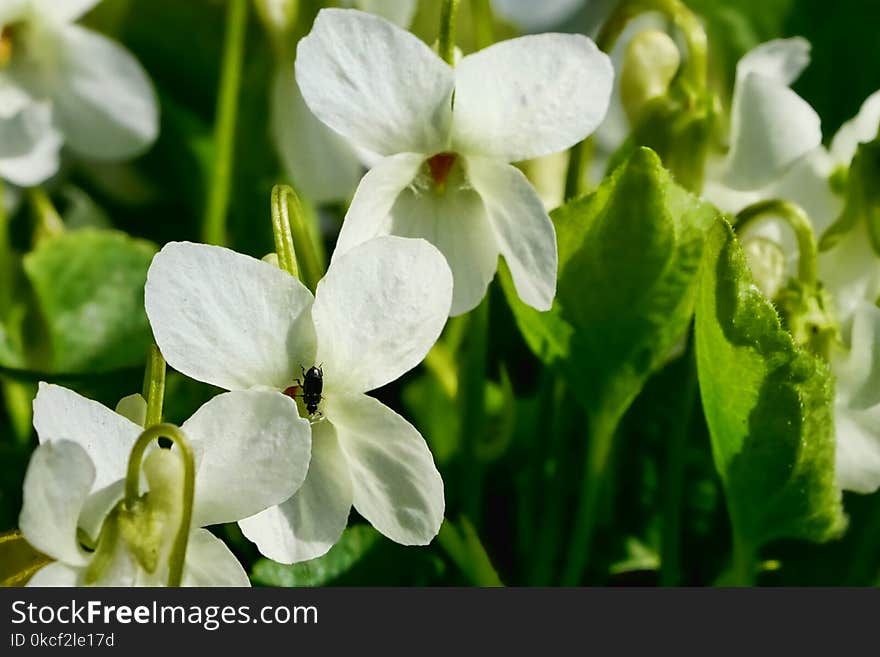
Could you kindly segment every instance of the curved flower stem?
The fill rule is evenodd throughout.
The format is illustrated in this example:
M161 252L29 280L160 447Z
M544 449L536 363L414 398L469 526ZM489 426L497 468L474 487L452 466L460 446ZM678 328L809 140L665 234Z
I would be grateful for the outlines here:
M626 0L619 4L606 22L597 38L598 45L604 52L609 52L628 23L637 16L647 12L656 11L668 16L683 35L688 52L679 72L679 76L690 93L698 95L706 88L708 71L708 45L706 33L698 18L681 0Z
M178 449L184 464L184 484L182 494L182 509L180 525L174 541L169 559L169 573L167 586L172 587L180 586L182 577L192 517L195 481L195 465L193 451L183 432L176 426L165 423L148 427L139 437L135 443L130 454L125 483L124 507L131 510L139 499L141 463L146 449L152 441L163 437L171 440Z
M244 54L248 11L248 0L228 0L226 22L226 28L220 86L216 111L214 139L215 148L213 169L203 227L202 241L211 244L222 245L226 243L226 218L229 202L234 149L236 120Z
M146 369L143 390L143 395L147 402L147 411L145 423L145 428L161 423L162 417L165 387L166 363L157 345L153 344L150 349L150 353Z
M314 293L318 282L323 275L323 268L319 263L305 219L303 208L295 191L289 185L274 185L271 195L271 214L276 251L281 268L300 280Z
M494 43L494 35L493 18L490 0L471 0L470 5L472 21L474 26L476 46L478 51Z
M605 409L589 417L590 441L586 454L579 499L575 517L575 524L571 538L569 553L562 577L562 585L567 586L579 586L589 560L589 554L596 523L600 498L607 478L606 473L610 462L616 429L626 407L619 411L615 409Z
M35 246L46 239L64 233L64 224L47 193L40 187L32 187L27 190L28 199L36 220L32 241Z
M488 294L470 314L469 330L464 348L463 362L460 368L461 377L458 388L459 406L461 415L460 440L463 449L464 463L463 489L465 514L479 527L482 514L482 468L479 456L479 445L484 440L487 430L487 421L485 407L485 385L487 361L489 314L489 298Z
M455 66L455 40L456 16L459 0L443 0L441 8L440 25L440 30L438 42L438 52L440 56L445 62L451 66Z
M801 282L814 287L818 282L818 246L810 219L802 208L796 204L786 200L769 200L756 203L745 208L736 215L734 226L739 234L762 218L779 218L786 222L794 233L798 246L799 253L798 270L798 276Z

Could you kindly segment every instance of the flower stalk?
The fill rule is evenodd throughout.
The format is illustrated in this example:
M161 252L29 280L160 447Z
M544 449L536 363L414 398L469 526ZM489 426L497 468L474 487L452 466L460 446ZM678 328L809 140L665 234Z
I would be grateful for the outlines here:
M213 170L203 227L203 241L211 244L224 245L227 238L226 219L231 191L231 181L234 152L235 132L245 44L248 10L248 0L229 0L227 8L226 28L220 86L216 112L214 140L215 149Z
M606 22L597 39L598 46L605 52L609 52L628 23L641 14L654 11L662 13L668 17L683 35L688 52L688 56L683 63L679 71L679 77L683 85L693 98L701 96L706 87L708 71L708 42L706 33L699 20L681 0L631 0L619 4Z
M809 217L800 206L789 201L781 200L767 200L750 205L737 214L735 225L737 231L740 235L750 226L765 218L777 218L782 220L790 227L794 234L797 242L799 254L798 265L798 277L805 285L814 286L818 283L818 246Z
M146 369L143 390L143 395L147 402L147 411L145 423L146 428L159 424L162 420L165 386L166 366L165 361L158 347L154 343L151 347Z
M440 25L440 31L438 43L438 51L440 56L445 62L451 66L455 66L455 42L456 16L459 0L443 0L441 8Z
M36 220L32 240L35 246L46 240L64 232L64 224L47 193L40 187L28 188L28 198Z
M169 439L177 448L184 465L184 480L182 494L182 509L179 529L176 533L169 558L169 572L167 586L176 588L181 584L192 518L195 482L195 463L193 450L183 432L176 426L166 423L150 426L139 436L130 454L125 483L125 494L123 506L126 510L134 510L139 499L141 466L144 454L150 443L159 438Z

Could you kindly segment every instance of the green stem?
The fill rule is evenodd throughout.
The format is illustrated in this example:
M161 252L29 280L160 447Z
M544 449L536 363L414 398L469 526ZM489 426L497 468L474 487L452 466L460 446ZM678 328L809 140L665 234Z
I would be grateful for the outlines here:
M458 390L458 401L461 415L460 444L463 448L464 464L463 489L465 514L479 527L482 515L482 467L479 457L479 446L486 436L487 430L487 422L485 406L485 385L487 361L489 313L489 294L470 314L470 325L464 350L464 361L460 369L461 375Z
M705 30L696 15L680 0L626 0L619 4L606 22L597 38L597 43L604 52L610 52L614 44L629 22L640 14L648 12L659 12L665 14L679 30L684 38L688 53L679 72L680 78L688 91L697 96L701 95L707 86L708 66L708 43Z
M566 202L572 199L582 196L587 190L585 184L592 148L592 140L588 138L576 144L571 148L565 183L564 199Z
M203 227L203 242L221 245L226 243L226 218L229 202L234 150L236 121L243 63L248 12L248 0L228 0L227 8L226 29L220 85L216 111L214 139L214 163Z
M279 267L301 280L314 294L318 281L323 277L323 268L319 263L299 198L293 189L287 185L275 185L272 190L271 199L271 209L273 230L276 250L279 262Z
M161 423L162 417L165 388L166 366L165 361L157 345L153 344L150 349L150 353L146 369L143 390L143 395L147 402L147 411L145 423L145 427L150 427Z
M590 416L590 442L586 452L581 488L570 545L569 553L562 577L562 584L566 586L576 586L580 585L589 560L589 553L596 524L600 497L607 477L607 469L611 458L615 432L623 412L604 412Z
M690 336L688 347L684 355L686 371L684 378L684 386L679 398L681 406L676 414L676 425L668 434L663 492L660 582L661 586L679 586L681 575L681 538L682 510L685 486L685 462L688 435L689 437L698 391L698 383L692 336Z
M176 426L169 424L159 424L147 428L138 438L130 454L126 476L124 506L129 510L134 509L140 495L140 475L142 459L147 448L152 441L161 438L169 438L178 449L184 465L184 484L182 494L182 509L180 525L169 556L169 566L168 587L178 587L181 583L192 519L195 479L195 464L193 451L183 432Z
M445 62L451 66L455 66L455 42L456 16L459 0L442 0L440 23L440 30L438 42L438 51L440 56Z
M460 521L461 529L457 529L448 519L444 519L437 537L438 542L452 560L474 585L482 587L499 587L503 585L473 527L463 516Z
M565 500L565 463L568 440L574 429L578 411L569 395L563 380L557 376L552 382L551 404L552 414L549 420L549 450L543 462L540 489L543 493L539 522L536 533L536 546L531 560L530 585L537 586L546 586L551 584L555 575L555 569L558 562L559 544L566 515ZM535 435L539 436L546 431L548 419L539 415Z
M11 309L13 296L14 275L15 271L13 253L10 243L10 235L9 231L10 217L6 210L4 183L0 177L0 320L5 319Z
M731 576L731 583L734 586L745 587L754 586L757 569L757 554L750 544L743 540L734 527L734 537Z
M428 371L434 376L441 386L444 392L450 400L455 399L458 391L458 374L456 370L455 361L453 354L444 342L438 340L425 357L424 363Z
M58 235L64 232L64 225L62 219L44 190L39 187L28 188L27 195L36 220L32 241L35 246L45 240Z
M759 202L749 206L739 212L736 216L734 225L737 233L742 234L747 228L763 218L774 218L783 219L792 230L795 236L799 250L798 269L798 276L800 281L812 287L816 286L818 282L818 246L810 219L804 210L796 204L786 200L769 200Z
M494 43L494 32L492 11L490 3L490 0L471 0L470 4L472 21L474 27L476 47L478 51Z

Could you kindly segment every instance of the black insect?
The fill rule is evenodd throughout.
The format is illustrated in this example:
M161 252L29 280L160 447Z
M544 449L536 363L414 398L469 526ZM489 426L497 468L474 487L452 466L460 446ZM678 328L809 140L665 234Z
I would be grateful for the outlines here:
M322 399L323 381L323 372L321 366L313 366L306 370L301 366L303 373L303 380L301 384L303 401L309 414L314 415L318 409L318 405Z

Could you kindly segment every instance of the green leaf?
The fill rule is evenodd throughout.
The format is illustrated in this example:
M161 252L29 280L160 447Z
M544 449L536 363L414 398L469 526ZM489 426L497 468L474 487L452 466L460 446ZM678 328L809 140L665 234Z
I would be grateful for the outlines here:
M784 537L824 541L841 534L845 524L841 503L841 493L834 483L833 379L828 368L820 359L796 347L790 335L782 328L777 312L755 286L740 245L727 221L720 221L710 234L696 308L696 349L703 408L710 431L715 463L724 485L735 538L755 550L768 541Z
M278 563L268 559L260 559L254 566L251 576L252 581L257 585L283 587L312 586L321 586L329 583L348 571L375 546L380 536L378 532L369 525L361 524L347 528L338 542L323 556L309 561L288 565Z
M36 571L49 563L50 559L30 546L25 540L20 532L16 530L0 534L0 586L6 587L15 586L24 586L30 579Z
M44 243L24 258L24 269L33 289L42 330L46 333L49 349L35 352L33 368L55 372L102 372L142 363L152 338L143 305L143 290L149 265L156 249L152 243L132 238L120 232L84 229L65 233Z
M552 310L542 314L520 302L508 274L502 277L502 284L518 324L531 350L547 364L560 366L579 401L590 416L621 416L653 370L663 363L689 326L705 235L718 211L677 186L651 149L640 148L592 193L552 212L558 238L559 272L557 295Z
M552 213L558 238L559 266L557 293L552 309L542 314L520 302L507 272L502 273L502 285L522 334L533 352L548 365L558 365L587 416L590 435L582 476L582 486L562 582L568 585L580 585L586 565L600 497L619 421L652 373L669 358L686 334L691 318L706 234L718 211L678 186L652 150L640 147L606 179L594 194L573 201Z

